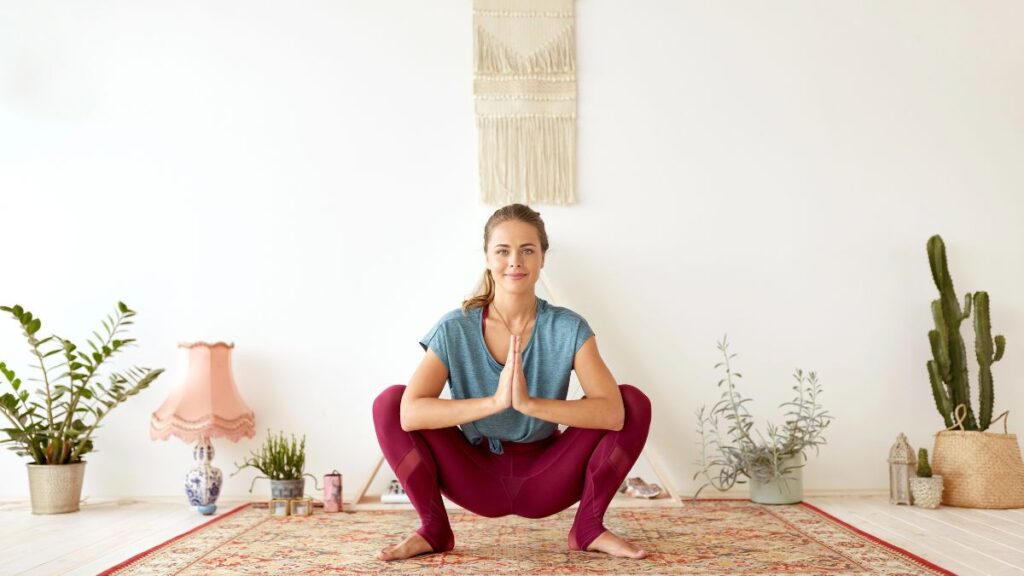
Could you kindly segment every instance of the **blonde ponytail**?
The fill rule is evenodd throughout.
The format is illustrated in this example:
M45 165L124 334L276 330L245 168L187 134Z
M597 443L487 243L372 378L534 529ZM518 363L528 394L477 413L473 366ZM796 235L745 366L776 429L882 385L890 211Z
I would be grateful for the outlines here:
M487 306L494 298L495 286L493 278L489 270L485 269L480 283L474 296L463 301L462 306L463 312L467 312L474 308L482 308Z

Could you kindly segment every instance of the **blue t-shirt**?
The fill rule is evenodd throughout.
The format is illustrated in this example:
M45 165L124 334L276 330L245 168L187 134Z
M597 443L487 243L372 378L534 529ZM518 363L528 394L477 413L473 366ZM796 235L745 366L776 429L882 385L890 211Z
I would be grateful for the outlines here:
M566 400L575 354L594 333L584 318L569 309L550 305L538 297L534 330L523 352L523 368L529 392L532 397ZM483 398L495 393L503 366L492 356L484 341L481 318L484 308L474 308L464 313L461 308L445 314L420 342L424 350L433 350L448 370L448 381L453 399ZM549 437L558 428L556 424L525 415L511 408L460 427L470 443L478 444L486 437L492 452L502 454L501 440L516 442L534 442Z

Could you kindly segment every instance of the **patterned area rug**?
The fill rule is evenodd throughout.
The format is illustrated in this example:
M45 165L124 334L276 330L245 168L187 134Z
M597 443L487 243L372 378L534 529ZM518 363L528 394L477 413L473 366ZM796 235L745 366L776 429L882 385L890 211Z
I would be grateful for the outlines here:
M565 544L574 509L539 521L515 517L490 519L463 512L450 512L457 543L453 552L416 558L405 562L385 563L373 559L375 551L404 537L419 524L413 511L361 511L356 513L324 514L320 511L309 517L270 517L266 510L243 506L109 570L102 575L174 574L178 575L331 574L678 574L761 575L781 573L807 575L870 575L904 576L953 574L845 524L809 505L763 506L743 500L702 500L674 508L613 508L606 518L606 527L641 544L651 555L642 561L612 559L600 553L570 552Z

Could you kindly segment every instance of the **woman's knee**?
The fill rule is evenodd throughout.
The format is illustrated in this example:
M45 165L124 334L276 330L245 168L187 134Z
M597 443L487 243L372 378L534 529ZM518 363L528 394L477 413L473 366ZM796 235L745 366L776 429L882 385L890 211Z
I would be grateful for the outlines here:
M619 386L625 412L625 419L627 423L640 421L649 423L651 418L651 403L649 398L639 389L634 386L627 384L623 384Z
M385 418L393 416L398 416L400 412L401 399L406 387L405 385L397 384L388 387L377 396L373 404L373 414L375 422L379 423Z

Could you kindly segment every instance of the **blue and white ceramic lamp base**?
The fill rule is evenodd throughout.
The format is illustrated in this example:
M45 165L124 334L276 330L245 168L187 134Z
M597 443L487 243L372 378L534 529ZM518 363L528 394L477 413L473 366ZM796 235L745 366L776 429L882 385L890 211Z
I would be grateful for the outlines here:
M186 474L184 486L190 505L196 506L200 514L211 515L216 511L216 501L219 496L223 480L221 470L211 465L215 452L208 437L201 437L192 451L197 465Z

